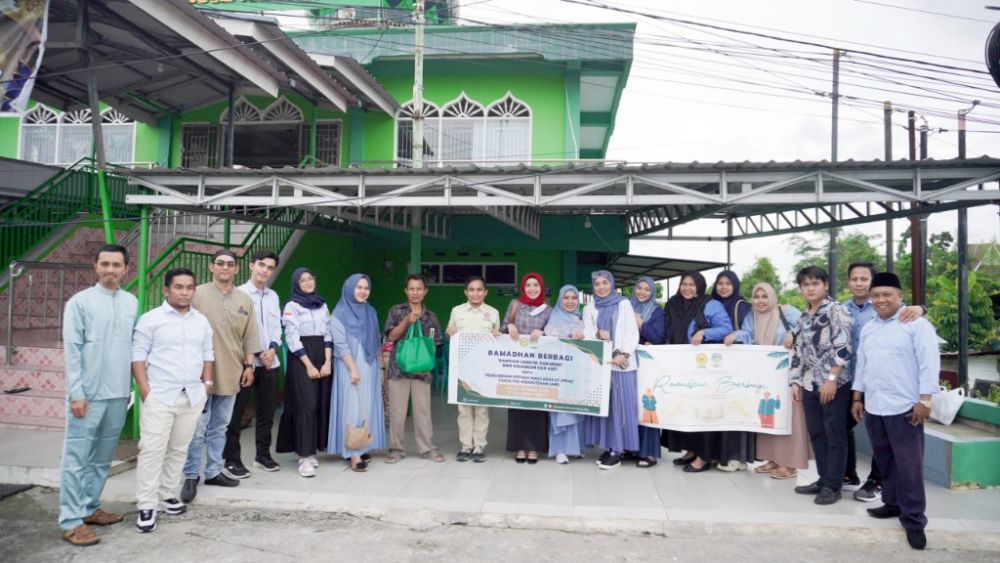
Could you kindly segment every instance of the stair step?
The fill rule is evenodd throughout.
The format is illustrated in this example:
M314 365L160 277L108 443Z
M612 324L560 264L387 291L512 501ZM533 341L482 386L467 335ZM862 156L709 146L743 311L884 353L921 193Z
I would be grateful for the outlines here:
M65 414L66 404L65 397L62 393L44 392L33 393L29 391L24 393L12 395L0 394L0 424L5 424L57 428L65 426Z
M36 390L52 392L57 392L65 396L65 376L61 367L57 369L53 367L27 366L0 366L0 391L18 388L27 387L32 391Z
M61 369L64 364L64 353L60 344L57 348L55 342L51 347L29 346L15 346L16 351L13 355L13 361L11 365L16 366L32 366L38 369ZM6 364L6 359L7 353L6 346L0 346L0 367L11 367Z

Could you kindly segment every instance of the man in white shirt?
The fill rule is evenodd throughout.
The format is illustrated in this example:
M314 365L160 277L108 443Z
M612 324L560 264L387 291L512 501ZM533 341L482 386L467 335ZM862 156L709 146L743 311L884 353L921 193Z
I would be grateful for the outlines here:
M134 331L132 346L132 373L142 401L140 411L140 438L137 471L137 532L146 533L156 530L156 513L161 504L164 512L173 515L183 514L187 508L178 498L187 451L213 383L214 352L211 327L207 319L190 305L195 291L195 276L188 268L175 268L166 272L164 285L165 303L140 317Z
M249 386L241 387L237 395L226 434L226 442L223 452L224 466L222 472L233 479L243 479L250 476L250 472L242 463L240 441L243 415L252 393L256 395L255 455L253 466L268 471L277 471L281 468L270 455L271 438L274 415L279 363L277 356L282 336L280 303L277 293L267 286L279 262L278 256L271 251L260 250L251 257L250 270L251 278L237 288L251 297L262 352L255 354L253 383Z

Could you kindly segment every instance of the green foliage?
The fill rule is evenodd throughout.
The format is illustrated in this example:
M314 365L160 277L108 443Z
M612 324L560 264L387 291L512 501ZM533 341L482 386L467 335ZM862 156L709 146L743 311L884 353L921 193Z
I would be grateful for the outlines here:
M797 287L782 292L779 296L779 303L790 305L801 311L805 311L809 305L800 292Z
M995 384L991 384L988 393L984 395L982 392L976 391L976 398L982 399L1000 405L1000 385Z
M664 289L662 284L656 281L655 286L655 292L654 299L659 303L663 303L663 293ZM620 288L620 294L625 297L631 297L633 290L633 286L629 286Z
M954 351L958 349L958 313L957 276L944 274L929 278L927 292L930 305L928 309L928 319L935 327L939 336L947 342L946 349ZM980 283L975 272L970 272L968 278L969 300L969 327L968 344L971 351L983 350L996 335L996 322L993 317L992 302L986 289L989 283Z
M836 272L838 298L842 300L850 296L847 284L847 267L853 262L872 262L878 272L885 270L885 251L880 247L882 236L870 237L862 233L848 233L838 232L837 253L838 272ZM798 259L793 268L792 276L807 266L816 265L828 270L829 236L825 233L811 233L805 236L799 235L793 236L789 242L792 252Z
M766 257L756 257L755 262L751 269L740 276L742 292L747 300L752 299L752 291L754 286L758 283L764 282L770 284L779 295L783 287L779 276L773 263L770 258Z

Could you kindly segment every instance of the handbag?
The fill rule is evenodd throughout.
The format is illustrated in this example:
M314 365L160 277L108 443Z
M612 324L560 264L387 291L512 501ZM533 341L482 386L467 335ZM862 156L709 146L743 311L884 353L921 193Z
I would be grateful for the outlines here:
M349 421L345 425L345 444L348 450L359 450L368 446L372 441L372 437L369 429L369 425L359 390L357 385L352 385L357 396L358 402L358 407L361 414L362 421L360 426L353 426Z
M940 387L940 391L931 396L931 412L930 417L942 424L949 425L953 422L965 399L965 389L960 387L952 390L948 390L944 387Z
M396 359L401 371L407 373L416 373L433 371L436 361L435 346L433 338L424 336L419 320L415 323L411 324L405 336L396 347Z

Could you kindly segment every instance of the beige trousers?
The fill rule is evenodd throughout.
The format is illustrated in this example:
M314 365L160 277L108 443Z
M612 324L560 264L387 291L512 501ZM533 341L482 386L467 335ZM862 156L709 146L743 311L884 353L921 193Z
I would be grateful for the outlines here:
M488 407L482 406L463 405L459 403L457 422L458 422L459 438L463 449L478 448L485 449L487 443L486 438L489 425L489 412Z
M423 454L437 450L432 441L432 427L430 393L430 384L416 379L399 378L388 380L389 407L390 411L389 422L389 451L405 452L404 441L408 400L412 399L412 415L416 440L419 452Z
M187 457L188 448L196 430L204 402L192 406L186 393L181 393L173 405L169 407L150 397L142 403L140 410L140 438L136 474L136 487L137 509L157 509L159 501L178 497L182 483L183 467Z

